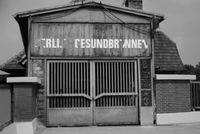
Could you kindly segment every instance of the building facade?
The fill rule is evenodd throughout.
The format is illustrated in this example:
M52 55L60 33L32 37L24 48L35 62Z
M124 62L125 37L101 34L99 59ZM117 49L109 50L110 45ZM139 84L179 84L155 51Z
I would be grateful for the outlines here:
M15 91L21 98L15 104L19 110L14 111L15 120L28 120L36 117L47 126L68 126L99 125L144 124L154 124L156 112L162 112L162 105L156 109L156 95L161 95L163 87L161 81L161 87L157 86L160 92L155 92L156 85L155 78L155 73L173 73L182 70L182 62L180 58L175 44L163 33L156 30L164 19L163 16L142 11L142 0L124 1L124 5L130 7L118 7L96 2L87 2L75 3L58 7L23 12L15 14L15 18L19 24L24 46L26 60L22 57L21 61L26 64L26 76L31 77L37 77L41 82L41 86L32 88L37 91L19 90ZM24 101L33 102L28 109L24 108L23 114L20 114L20 105ZM168 60L161 60L167 58L165 55L171 58L171 63L167 64ZM174 54L167 55L172 50ZM162 44L168 44L168 47ZM23 96L32 96L26 98ZM158 101L163 100L158 98Z

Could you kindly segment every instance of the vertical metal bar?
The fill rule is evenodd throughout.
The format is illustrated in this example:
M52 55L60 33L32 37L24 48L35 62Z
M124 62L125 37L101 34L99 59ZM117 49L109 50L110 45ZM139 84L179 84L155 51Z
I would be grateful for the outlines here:
M105 71L106 69L105 76L105 92L108 93L108 62L105 62Z
M98 62L99 70L98 69L99 73L99 94L100 94L104 93L102 91L102 79L101 66L101 62ZM103 98L100 98L100 102L103 106Z
M197 100L198 102L197 97L197 93L196 82L194 85L195 93L194 91L195 95L195 108L197 105Z
M124 63L120 62L120 66L119 70L120 76L120 83L119 81L120 85L120 92L122 92L123 86L122 82L123 84L123 73L122 64Z
M74 95L75 87L74 85L76 84L74 84L75 80L75 70L74 72L75 68L74 62L70 63L72 64L72 92Z
M57 62L55 63L56 67L55 70L56 74L55 81L56 85L55 83L56 86L55 91L56 89L55 94L59 93L58 92L58 66Z
M131 92L134 92L136 91L132 88L135 87L134 84L135 83L134 80L134 69L133 62L130 63L131 73ZM135 91L133 91L133 90L134 90Z
M69 69L68 71L69 67L68 69L68 63L66 61L65 66L65 79L66 77L65 82L66 87L64 88L66 88L66 92L64 93L69 93L69 83L68 79L69 75ZM65 99L66 101L66 98Z
M195 88L195 84L193 84L193 102L194 108L196 105L196 101Z
M80 64L82 63L77 63L78 74L77 78L79 79L77 80L78 86L78 93L80 94L81 93L80 86Z
M88 91L88 63L86 63L86 71L85 69L86 73L86 94L88 94L87 89Z
M126 73L126 88L125 92L128 92L129 88L128 90L128 62L125 63L125 68L126 72L125 75Z
M56 101L55 97L52 97L52 98L54 102L54 106L52 107L56 108Z
M105 72L104 74L105 69L104 64L106 63L102 62L101 61L102 67L102 92L105 93L105 78L104 80L105 76L104 77Z
M199 105L199 84L197 83L195 83L196 87L196 99L197 97L196 102L196 107L200 106Z
M68 63L69 68L68 72L69 74L68 81L69 87L68 92L70 95L71 91L71 79L72 81L71 74L72 74L71 67L71 63Z
M82 63L82 91L85 95L85 69L84 64L86 63Z
M91 85L90 86L91 81L90 83L90 76L91 78L90 74L90 70L92 70L92 68L90 68L90 62L87 63L88 69L87 73L88 71L88 76L87 80L88 86L87 91L88 89L88 94L91 95L90 93L90 89Z
M193 86L194 99L194 107L196 107L196 93L195 82Z
M115 83L116 85L115 80L115 76L116 78L115 73L115 62L112 61L111 64L111 71L112 75L111 73L112 77L112 80L111 78L112 84L112 90L107 93L115 93L116 92L116 88ZM113 101L111 97L111 105L114 105L115 101L114 103L114 99Z
M82 63L77 63L77 74L78 72L77 76L78 80L77 81L78 85L77 86L78 90L77 88L79 94L81 94L80 85L80 64ZM78 102L78 107L81 107L80 102L80 97L78 97L77 104Z
M127 91L131 92L131 84L132 86L131 79L131 65L130 64L132 63L128 62L128 73L129 71L128 75L128 79L129 83L128 81L129 86L128 84L129 90Z
M105 62L105 93L109 93L108 86L108 62ZM110 102L112 100L107 100Z
M51 76L52 78L51 67L51 63L47 62L47 97L50 93L51 94L52 89Z
M120 92L120 78L119 74L120 76L119 67L120 62L118 62L117 65L117 73L116 71L117 75L117 84L118 92Z
M56 96L55 99L55 103L56 101L55 106L56 109L58 106L58 100Z
M199 106L198 105L198 93L197 84L195 82L195 99L196 97L195 102L195 107Z
M74 94L78 93L77 92L77 64L78 63L74 62Z
M115 92L114 91L113 80L114 79L113 74L113 63L111 61L111 93Z
M197 93L198 99L198 103L197 107L200 107L200 83L197 83L198 87L197 91L198 89L198 95Z
M191 83L191 92L192 96L191 94L192 98L192 102L191 100L192 104L192 108L194 109L194 89L193 91L194 87L193 89L193 83Z
M51 94L52 90L52 85L51 80L52 82L52 77L53 73L52 75L52 71L51 67L52 69L52 64L48 62L47 65L47 80L48 78L47 83L47 95Z
M199 101L198 96L198 85L199 84L195 83L195 87L196 93L195 92L196 96L196 108L198 105L198 99Z
M122 92L125 93L126 91L126 73L125 66L125 62L122 63L123 77L123 83L122 81L123 87ZM122 102L121 96L120 99L119 105L121 106Z
M196 108L198 105L198 85L199 84L195 83L195 99L196 97L195 101L196 99L195 106Z
M86 74L85 64L87 63L83 63L83 90L84 94L86 94L85 87L86 83L85 85L86 81L86 76L85 78ZM83 105L85 108L85 97L83 100Z
M81 61L80 66L80 93L84 93L83 90L83 86L82 88L83 84L83 71L82 66L83 68L82 64L83 64Z
M70 97L71 101L71 106L72 108L75 107L74 104L74 97Z
M54 101L54 108L56 108L56 98L54 97L52 97Z
M63 90L64 95L66 92L66 80L65 82L66 78L66 73L65 62L63 62L62 65L63 70L62 75L63 73L62 77L63 76L62 78ZM64 100L64 99L63 98L63 100Z
M52 92L53 94L54 86L54 74L53 67L53 63L51 63L51 67L50 71L47 72L50 73L51 73L50 81L49 81L51 84L51 88L49 92L49 88L47 91L48 96L50 92L50 95ZM49 85L48 83L47 85ZM50 63L49 62L49 64L50 64ZM49 76L48 75L48 77L49 77Z
M59 63L60 67L60 73L59 71L60 78L60 83L59 94L63 93L63 87L62 82L63 84L62 80L63 81L62 77L63 73L62 66L62 62Z
M101 68L101 63L99 61L99 71L100 75L99 79L100 87L100 93L102 93L102 72L101 74L102 70L101 72L102 66Z
M81 78L82 84L81 83L82 87L81 85L82 89L82 93L85 94L84 89L84 83L85 81L84 76L85 78L84 74L85 70L84 69L84 63L85 62L81 63L81 74L82 74ZM84 98L82 98L82 107L84 107Z
M136 73L140 71L139 70L137 66L137 64L138 63L134 62L133 63L134 70L132 71L134 71L133 76L135 76L133 83L134 81L134 88L135 86L134 91L139 94L139 89L138 91L139 87L139 73ZM135 99L136 105L138 105L138 101L137 103L138 99ZM137 97L139 97L138 95Z
M60 89L59 91L60 87L60 64L61 63L57 62L57 94L59 94L59 93ZM58 102L58 98L57 96L57 100ZM57 104L58 104L58 103L57 102Z
M75 70L74 77L75 75L74 79L75 77L74 84L75 84L74 87L74 94L77 94L78 93L78 89L77 88L78 84L77 81L78 83L77 79L78 81L77 74L77 64L79 63L75 62L74 65L75 63ZM74 102L76 107L78 107L78 97L75 97L75 101Z
M112 91L111 90L111 75L110 68L111 70L110 65L110 61L108 64L108 74L109 72L108 77L108 92Z
M125 86L126 81L125 76L125 72L126 74L125 70L125 66L124 63L125 65L124 61L122 65L123 71L123 92L124 92L126 87Z
M115 66L114 70L115 78L115 87L116 93L119 93L118 83L118 79L117 76L118 78L117 66L118 62L114 62L114 66Z
M101 62L102 68L102 79L101 77L102 81L102 93L105 93L105 82L104 79L105 81L104 77L105 79L104 73L105 69L104 66L104 62ZM105 104L109 103L108 102L106 97L104 97L103 102Z
M56 64L55 63L51 63L53 64L53 73L54 71L53 79L53 83L54 87L53 88L53 93L52 91L53 94L56 93Z
M96 82L95 75L95 71L96 73L95 68L95 62L90 61L90 93L91 97L94 97L96 93L95 94L96 90L95 86L96 88L96 85L95 80ZM93 118L92 123L93 125L95 123L94 114L96 100L94 99L93 98L90 102L90 104L92 115L92 120Z
M98 80L98 69L97 62L95 62L94 65L94 71L96 75L95 74L96 87L95 85L96 89L95 87L95 93L93 97L96 97L98 94L98 89L99 91L98 85L99 87ZM97 100L95 100L95 106L98 107L99 107L99 99Z
M96 91L96 96L99 95L99 70L98 72L99 68L98 64L99 63L95 62L95 68L96 76L96 80L97 84L96 82L97 86Z

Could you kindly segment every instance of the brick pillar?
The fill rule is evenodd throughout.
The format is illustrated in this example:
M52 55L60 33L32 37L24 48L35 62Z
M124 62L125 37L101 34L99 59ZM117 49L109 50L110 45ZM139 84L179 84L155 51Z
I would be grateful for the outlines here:
M7 81L8 83L12 83L13 85L13 120L14 122L31 121L36 117L36 97L37 89L39 82L35 78L31 77L18 77L12 78L13 77L7 79Z
M153 96L152 79L153 81L152 74L152 64L150 59L141 59L140 62L140 95L140 124L143 125L152 125L154 122L154 115Z

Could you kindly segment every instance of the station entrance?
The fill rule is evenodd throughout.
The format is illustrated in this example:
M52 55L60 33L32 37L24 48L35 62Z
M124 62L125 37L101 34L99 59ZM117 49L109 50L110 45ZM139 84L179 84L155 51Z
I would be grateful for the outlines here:
M110 125L133 124L138 124L138 109L137 72L136 60L70 60L69 60L49 60L47 63L47 93L46 97L47 103L47 126L72 126L95 125Z

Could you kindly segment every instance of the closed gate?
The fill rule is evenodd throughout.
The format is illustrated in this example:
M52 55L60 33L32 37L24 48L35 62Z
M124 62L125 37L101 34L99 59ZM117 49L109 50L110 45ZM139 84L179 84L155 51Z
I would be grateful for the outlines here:
M114 60L110 61L105 60L101 61L49 61L47 67L47 79L47 126L70 126L93 125L136 124L138 123L138 107L136 66L135 61L122 61Z

